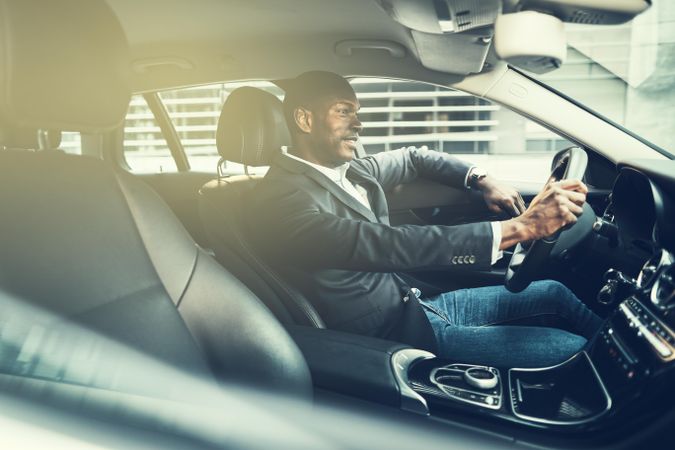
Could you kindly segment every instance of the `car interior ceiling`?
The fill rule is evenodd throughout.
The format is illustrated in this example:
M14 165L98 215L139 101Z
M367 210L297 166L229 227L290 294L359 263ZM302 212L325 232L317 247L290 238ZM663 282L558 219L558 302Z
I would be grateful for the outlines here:
M63 0L92 20L83 25L67 8L33 0L0 0L0 10L13 25L0 53L0 61L9 75L0 79L0 145L0 204L4 205L0 233L5 243L0 258L0 288L10 294L186 371L222 384L239 383L286 394L307 402L316 401L358 403L366 400L369 405L434 419L438 424L463 423L476 430L543 447L563 447L578 443L599 447L616 444L627 417L619 416L595 429L594 421L613 406L592 361L599 349L577 354L567 364L545 371L482 367L479 360L458 364L400 343L330 331L312 304L256 255L244 237L240 214L248 194L262 177L255 175L220 176L205 183L205 174L193 176L178 189L176 176L142 177L126 172L112 156L131 94L129 74L123 69L131 59L124 32L107 3L89 0ZM221 111L215 138L221 159L254 167L269 165L274 152L290 142L280 101L274 95L246 86L231 93ZM63 129L116 137L106 144L104 159L69 155L58 150ZM504 395L491 391L448 401L466 386L452 378L478 367L504 385ZM35 67L12 54L44 54L43 44L32 38L37 34L50 36L49 57L42 60L41 73L55 74L36 83ZM661 415L640 417L641 423L667 428L673 417L672 408ZM603 182L614 178L616 169L602 159L594 166ZM513 401L521 406L520 414L508 415L502 408ZM656 398L651 390L643 401L630 397L640 406ZM633 438L654 441L635 432ZM615 343L610 333L601 337ZM520 403L508 397L520 395Z

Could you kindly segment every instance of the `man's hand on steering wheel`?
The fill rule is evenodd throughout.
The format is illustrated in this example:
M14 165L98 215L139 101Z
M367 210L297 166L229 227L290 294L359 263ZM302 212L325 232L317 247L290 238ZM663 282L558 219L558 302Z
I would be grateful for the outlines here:
M518 191L514 188L506 184L501 183L488 175L476 182L476 187L481 190L485 201L490 211L500 214L505 213L511 217L515 217L524 213L526 209L524 201Z
M533 200L525 212L520 216L501 222L502 239L500 246L500 250L515 246L505 274L505 287L512 292L519 292L526 288L530 282L543 272L543 268L551 255L560 255L579 245L592 230L592 225L595 215L591 207L585 203L588 189L582 181L588 164L588 157L584 150L579 147L571 147L557 154L550 178L542 190Z
M588 189L584 183L578 180L570 179L556 182L551 181L547 183L540 193L534 198L525 212L521 215L512 219L502 222L503 235L500 249L505 249L519 242L541 239L552 235L557 231L567 225L576 223L577 219L583 212L583 207Z

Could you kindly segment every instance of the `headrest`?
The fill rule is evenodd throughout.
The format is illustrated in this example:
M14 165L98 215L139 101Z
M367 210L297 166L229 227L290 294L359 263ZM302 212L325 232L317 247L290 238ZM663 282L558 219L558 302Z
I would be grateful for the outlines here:
M216 142L219 153L226 160L253 166L262 166L269 165L282 146L290 145L291 140L284 116L282 102L272 94L253 87L241 87L232 92L227 99L223 107L218 124Z
M18 128L20 127L10 128L0 128L0 145L6 148L15 149L54 149L60 146L62 134L59 130L38 130L34 128ZM42 140L42 145L39 144Z
M131 94L128 44L117 17L104 0L0 0L0 68L0 120L4 126L96 132L117 126L124 118Z

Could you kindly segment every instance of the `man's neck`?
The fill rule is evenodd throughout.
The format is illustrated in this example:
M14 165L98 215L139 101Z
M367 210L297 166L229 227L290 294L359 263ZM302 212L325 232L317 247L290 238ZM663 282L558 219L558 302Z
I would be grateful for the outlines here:
M303 150L291 146L287 152L294 156L310 163L331 169L336 169L343 164L333 164L318 160L312 152L308 151L301 151Z

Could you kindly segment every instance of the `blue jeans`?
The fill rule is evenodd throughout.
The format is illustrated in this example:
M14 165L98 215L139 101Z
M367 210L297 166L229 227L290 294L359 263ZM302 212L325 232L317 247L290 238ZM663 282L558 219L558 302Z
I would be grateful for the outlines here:
M434 331L438 344L440 356L461 362L506 367L545 367L560 363L579 351L601 326L602 320L591 311L568 289L560 283L547 280L530 283L530 287L519 293L511 293L502 286L492 286L459 290L420 300ZM574 324L579 335L558 329L532 326L503 325L516 320L538 317L543 315L557 315Z

